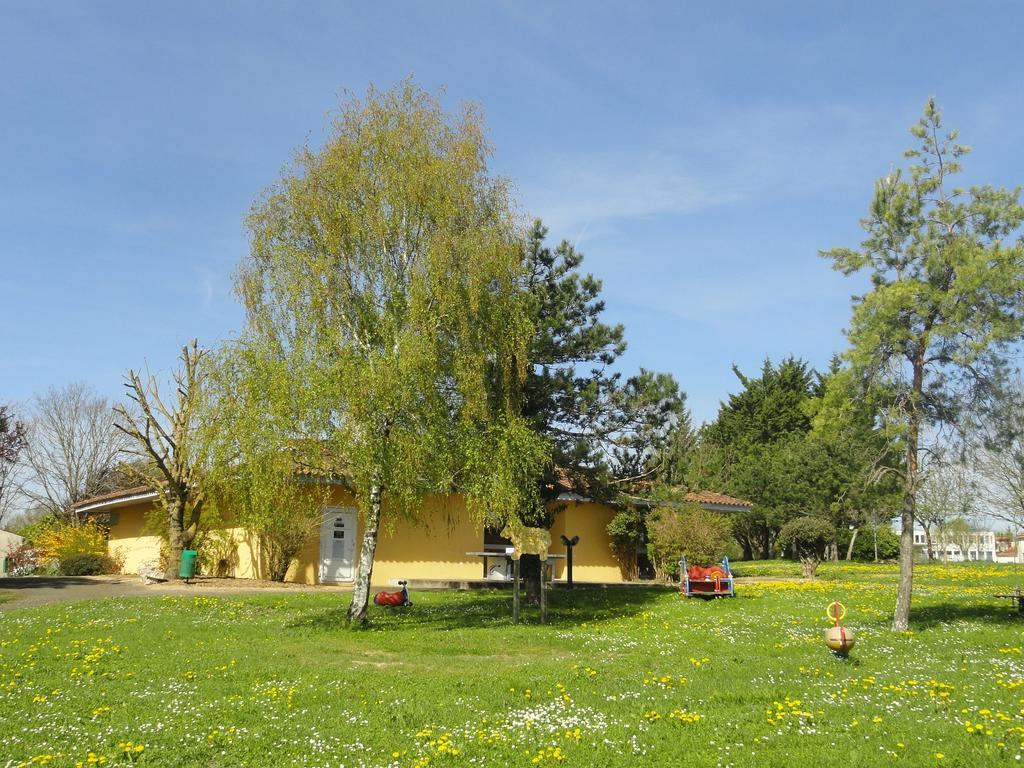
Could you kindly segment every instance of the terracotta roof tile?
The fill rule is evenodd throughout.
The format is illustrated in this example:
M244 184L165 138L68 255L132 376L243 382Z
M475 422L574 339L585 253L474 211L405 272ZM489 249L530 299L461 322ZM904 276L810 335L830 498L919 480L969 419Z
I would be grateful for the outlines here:
M80 501L72 505L72 509L76 509L94 504L127 498L154 491L151 487L146 485L142 485L124 489L122 489L91 497Z

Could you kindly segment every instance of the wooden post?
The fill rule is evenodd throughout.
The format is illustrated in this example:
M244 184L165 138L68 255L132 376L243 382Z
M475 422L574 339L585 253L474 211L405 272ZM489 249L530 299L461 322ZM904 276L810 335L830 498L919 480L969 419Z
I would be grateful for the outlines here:
M520 559L513 559L513 623L518 625L520 616Z
M546 561L541 561L540 566L540 623L545 625L547 621L546 584L546 576L548 565Z
M569 538L563 534L560 538L566 547L567 569L567 588L573 589L573 548L579 541L579 535Z

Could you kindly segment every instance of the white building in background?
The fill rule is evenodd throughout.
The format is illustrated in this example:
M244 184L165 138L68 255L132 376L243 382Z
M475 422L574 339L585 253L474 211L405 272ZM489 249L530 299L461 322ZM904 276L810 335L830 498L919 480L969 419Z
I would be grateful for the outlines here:
M1024 564L1024 531L1014 536L998 536L996 540L997 542L997 549L995 562L1000 563L1007 563Z
M999 535L990 530L973 530L967 535L950 536L944 532L933 531L931 537L931 559L943 562L983 562L1024 564L1024 532L1013 536ZM920 560L927 560L927 537L923 528L915 524L914 533L914 547ZM899 535L901 528L898 518L893 526L895 532Z

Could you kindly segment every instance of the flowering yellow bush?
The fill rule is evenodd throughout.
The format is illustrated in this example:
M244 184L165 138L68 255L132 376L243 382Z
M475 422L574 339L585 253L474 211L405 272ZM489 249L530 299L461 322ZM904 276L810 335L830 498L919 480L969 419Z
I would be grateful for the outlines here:
M32 542L39 558L45 564L51 564L71 555L94 555L107 556L106 528L90 517L80 521L69 522L55 521L35 536Z

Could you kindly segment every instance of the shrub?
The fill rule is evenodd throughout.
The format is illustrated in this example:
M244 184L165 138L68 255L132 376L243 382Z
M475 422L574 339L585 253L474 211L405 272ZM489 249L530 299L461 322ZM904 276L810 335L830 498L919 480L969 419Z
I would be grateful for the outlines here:
M705 566L720 561L725 553L731 539L732 523L726 515L693 506L681 509L664 507L657 509L648 517L648 553L659 576L666 578L678 577L678 561L684 556L689 564Z
M81 554L107 555L106 529L91 517L83 520L65 521L52 520L33 534L32 542L36 549L42 564L61 562L70 556Z
M111 572L112 568L112 563L110 558L104 554L99 554L89 552L71 553L65 556L59 561L58 573L63 576L73 576L98 575Z
M638 511L633 507L628 507L617 512L607 526L607 531L611 540L611 547L613 555L620 565L625 580L636 580L640 574L637 559L637 549L643 533L643 521Z
M825 547L831 543L835 536L834 526L826 519L806 516L792 519L783 526L779 533L778 544L783 549L792 549L793 553L802 564L805 578L815 578L817 567L823 556Z
M45 514L21 526L14 532L20 534L27 542L33 542L42 534L59 525L58 519L49 513Z
M853 559L861 561L873 561L875 556L874 543L877 536L878 556L880 561L895 559L899 556L899 536L887 525L880 525L872 533L872 526L866 525L860 531L854 544Z

